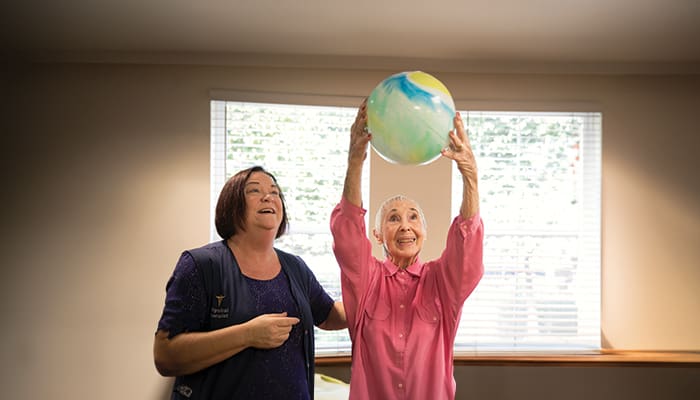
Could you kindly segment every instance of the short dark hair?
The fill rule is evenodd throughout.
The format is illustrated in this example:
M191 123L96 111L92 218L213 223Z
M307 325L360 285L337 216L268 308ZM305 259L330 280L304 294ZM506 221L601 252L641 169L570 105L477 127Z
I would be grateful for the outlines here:
M215 214L215 225L218 233L222 238L226 240L238 233L245 230L246 203L245 198L245 186L253 172L262 172L271 177L277 185L277 181L273 174L267 171L262 166L254 166L238 172L227 181L222 189L217 202ZM281 222L275 238L281 237L286 231L288 223L285 201L281 188L279 188L280 197L282 204L282 209L283 213Z

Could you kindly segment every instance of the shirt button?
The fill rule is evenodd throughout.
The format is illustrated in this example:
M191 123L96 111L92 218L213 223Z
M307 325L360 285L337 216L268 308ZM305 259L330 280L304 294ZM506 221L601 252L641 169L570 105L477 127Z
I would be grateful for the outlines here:
M402 383L398 383L398 385L397 385L399 389L403 388L403 384Z
M403 338L403 334L401 333L397 336L399 336L399 338Z
M402 309L405 307L404 304L400 304L399 308L400 307Z

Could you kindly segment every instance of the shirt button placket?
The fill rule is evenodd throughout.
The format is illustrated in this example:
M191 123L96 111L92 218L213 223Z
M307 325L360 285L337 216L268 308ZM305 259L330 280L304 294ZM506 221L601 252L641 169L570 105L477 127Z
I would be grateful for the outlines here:
M398 345L402 354L406 347L406 342L405 333L407 329L407 317L405 311L405 305L406 301L404 292L399 300L399 313L398 317L397 322L399 328L398 339Z

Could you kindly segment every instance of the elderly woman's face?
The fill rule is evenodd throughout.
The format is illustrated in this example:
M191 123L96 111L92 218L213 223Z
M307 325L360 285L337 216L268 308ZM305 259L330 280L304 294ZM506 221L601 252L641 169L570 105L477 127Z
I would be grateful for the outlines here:
M400 199L386 204L384 214L381 223L381 232L374 231L374 235L378 242L384 246L389 255L389 257L398 267L405 267L413 263L415 259L422 247L426 234L418 205L413 201L406 199Z

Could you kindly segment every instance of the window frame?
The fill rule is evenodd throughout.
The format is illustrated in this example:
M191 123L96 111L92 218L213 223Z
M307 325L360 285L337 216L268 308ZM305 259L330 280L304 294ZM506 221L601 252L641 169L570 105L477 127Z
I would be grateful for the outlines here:
M215 90L210 92L210 100L248 102L291 104L318 106L328 106L357 107L364 97L356 96L344 96L313 94L248 91ZM516 109L520 112L561 112L574 109L578 112L595 111L599 112L599 107L586 102L571 102L552 104L541 104L510 102L477 102L456 100L457 109L473 111L497 109ZM213 226L213 211L220 188L217 188L213 180L215 165L212 161L212 182L211 186L212 222ZM343 354L339 355L326 355L320 357L338 358L342 363ZM220 144L215 142L212 134L212 149ZM219 240L214 231L211 239ZM350 354L349 348L346 355ZM601 281L599 286L603 286Z
M524 238L535 236L553 238L575 237L578 251L575 271L580 272L579 266L595 266L595 270L589 271L579 275L589 275L582 281L593 280L595 288L590 302L584 302L583 313L596 313L597 327L596 344L569 343L567 348L561 341L558 346L554 342L539 345L527 344L513 345L514 349L491 349L485 344L477 345L478 341L471 345L459 342L460 337L459 333L454 347L455 354L496 354L507 353L524 354L531 353L552 354L563 353L567 354L596 352L602 350L602 305L601 301L602 283L601 277L602 265L601 251L602 245L602 234L601 230L602 218L601 208L602 190L602 157L603 113L598 110L575 111L567 110L552 111L550 108L542 110L510 111L504 109L496 111L490 110L461 110L462 117L465 121L465 127L470 128L469 117L496 116L510 118L521 117L562 119L577 117L582 120L578 157L589 161L580 165L581 178L572 182L581 183L579 203L585 206L576 206L582 217L577 230L569 231L533 229L529 231L510 226L506 232L497 232L489 235L489 224L485 217L486 230L485 243L489 236L497 237L501 234ZM451 214L456 216L461 200L461 180L453 164L453 186L452 197ZM465 305L467 311L479 300L479 290L484 284L485 277ZM555 326L560 322L554 319L538 320L536 321L551 323ZM482 193L485 188L485 181L481 180L479 188ZM575 322L593 321L579 316ZM584 293L576 286L573 292L580 295ZM476 154L477 162L486 157ZM540 337L558 336L555 332ZM460 327L470 325L468 318ZM574 303L579 304L577 313L582 312L580 303ZM576 337L588 337L579 332ZM516 151L523 146L515 146ZM532 317L532 310L527 315ZM582 246L586 251L580 251Z

